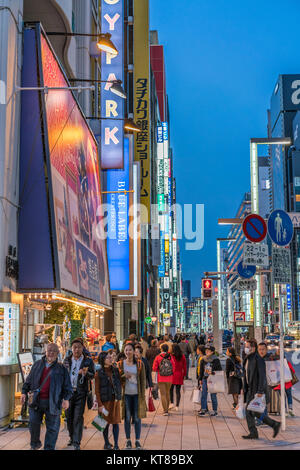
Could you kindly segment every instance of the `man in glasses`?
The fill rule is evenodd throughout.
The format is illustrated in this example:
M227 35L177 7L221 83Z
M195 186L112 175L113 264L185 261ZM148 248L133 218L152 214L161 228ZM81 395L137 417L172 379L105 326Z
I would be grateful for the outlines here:
M69 376L62 364L58 362L59 347L55 344L48 344L46 350L46 355L40 360L35 362L22 388L22 404L25 402L27 394L33 395L31 403L29 405L29 426L31 438L31 450L37 450L42 447L40 436L40 429L44 414L46 417L46 431L44 447L45 450L54 450L56 445L60 427L60 421L61 409L67 410L69 406L69 400L72 394L72 388Z
M84 353L84 344L82 338L75 338L72 343L72 354L65 358L63 363L68 371L72 385L73 393L70 402L70 407L66 413L67 419L67 423L70 439L68 446L73 445L75 450L80 450L80 445L82 437L83 427L83 418L87 396L89 389L89 382L94 378L95 372L93 360Z

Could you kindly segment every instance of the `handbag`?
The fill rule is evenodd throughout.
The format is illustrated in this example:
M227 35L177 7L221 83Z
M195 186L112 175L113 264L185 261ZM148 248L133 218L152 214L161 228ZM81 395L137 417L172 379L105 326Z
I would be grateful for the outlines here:
M201 404L201 395L202 395L200 390L198 389L194 389L193 393L192 402L197 404Z
M222 371L215 371L214 374L210 374L207 379L207 389L208 393L225 393L225 387L224 372Z
M39 395L41 390L51 375L52 371L52 366L50 366L48 374L46 376L43 381L40 385L38 389L31 391L28 392L28 406L33 409L36 410L38 409L39 401Z
M248 404L247 409L256 413L262 414L265 411L266 405L265 395L261 396L263 397L258 397L257 394L256 394L253 400Z
M150 412L154 412L156 410L154 404L152 396L152 391L150 387L148 402L148 411Z
M107 426L108 423L107 422L101 415L99 415L95 417L91 424L95 427L98 431L103 432Z
M274 361L266 361L266 368L267 382L269 386L276 386L280 384L280 363L279 359ZM292 381L292 374L286 359L284 359L284 379L285 383L288 382Z
M158 386L156 383L153 388L151 390L152 397L156 400L159 398L158 391Z
M94 403L94 399L93 392L91 391L89 391L87 395L87 406L90 411L93 407Z
M295 372L291 371L292 377L292 381L291 379L292 385L294 385L299 382L299 380Z

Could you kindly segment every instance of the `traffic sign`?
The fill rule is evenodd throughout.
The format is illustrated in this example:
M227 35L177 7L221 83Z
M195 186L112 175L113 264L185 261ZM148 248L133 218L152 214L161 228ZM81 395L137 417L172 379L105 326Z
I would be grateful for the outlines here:
M286 211L280 210L274 210L270 215L268 221L268 232L270 237L274 243L280 246L287 246L291 241L293 237L293 224L290 217Z
M241 261L238 265L237 268L238 274L242 277L248 279L252 277L256 272L256 266L246 265Z
M152 318L150 317L146 317L145 319L145 323L149 324L152 323Z
M245 319L245 312L234 312L234 322L239 321L243 321L244 323Z
M254 279L238 279L238 280L235 285L235 288L239 291L253 291L257 289L257 281Z
M243 249L243 260L244 264L257 266L264 267L269 267L269 260L268 245L264 243L260 244L256 243L246 242L245 241Z
M203 299L207 299L212 298L213 281L210 279L204 278L206 279L202 279L202 297Z
M265 220L260 216L257 214L249 214L244 220L242 226L245 237L252 242L258 243L262 241L266 236L267 232L267 228Z

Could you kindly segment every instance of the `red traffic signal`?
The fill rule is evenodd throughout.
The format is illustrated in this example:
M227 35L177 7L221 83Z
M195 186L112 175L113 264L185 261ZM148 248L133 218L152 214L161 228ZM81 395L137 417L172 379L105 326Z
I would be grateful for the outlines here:
M208 299L212 298L212 295L213 283L212 279L202 279L202 298L204 299Z
M205 289L212 289L212 280L210 279L202 279L202 288Z

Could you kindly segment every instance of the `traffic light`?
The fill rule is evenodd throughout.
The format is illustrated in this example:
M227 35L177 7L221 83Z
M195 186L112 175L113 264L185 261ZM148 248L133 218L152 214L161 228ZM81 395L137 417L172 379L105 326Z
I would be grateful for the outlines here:
M210 279L202 279L202 298L204 299L208 299L212 298L213 281Z

